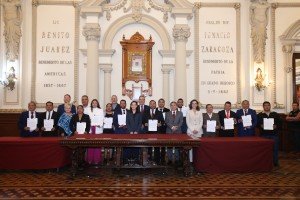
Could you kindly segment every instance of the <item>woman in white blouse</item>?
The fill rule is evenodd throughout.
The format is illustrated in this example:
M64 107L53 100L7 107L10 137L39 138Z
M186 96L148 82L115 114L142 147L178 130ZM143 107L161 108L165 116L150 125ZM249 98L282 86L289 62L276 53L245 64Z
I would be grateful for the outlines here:
M103 132L103 127L104 115L103 111L100 107L99 103L97 99L93 99L89 108L88 112L87 112L91 120L91 123L90 134L102 134ZM102 157L101 148L89 148L87 149L86 160L89 164L93 164L98 165L102 161Z
M87 109L89 109L88 114L90 116L91 122L91 126L90 133L95 134L99 134L103 133L103 129L104 113L102 108L101 110L99 103L97 99L93 99L91 103L91 106Z
M203 133L202 127L203 123L203 117L201 112L200 111L199 102L195 99L190 102L189 107L190 109L187 114L186 121L188 129L187 132L188 135L194 137L201 137Z

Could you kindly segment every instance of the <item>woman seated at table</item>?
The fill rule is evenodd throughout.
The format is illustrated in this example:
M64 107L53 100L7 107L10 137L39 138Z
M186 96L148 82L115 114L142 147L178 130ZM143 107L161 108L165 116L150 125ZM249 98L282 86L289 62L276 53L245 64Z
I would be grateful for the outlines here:
M142 128L142 115L137 109L138 105L136 101L132 101L130 105L130 111L127 112L126 120L126 124L128 132L131 134L137 134L141 132ZM140 148L124 148L123 151L123 157L125 160L125 164L127 160L128 162L128 164L134 164L141 161L139 159L140 152Z
M112 105L111 103L108 103L107 102L106 107L104 118L110 118L112 121L110 122L113 122L113 117ZM114 133L113 126L112 128L112 124L111 123L111 128L106 128L104 123L103 133ZM105 119L104 122L105 124ZM108 119L107 121L109 121ZM110 124L109 125L110 127Z
M72 115L71 108L71 104L65 104L64 107L65 112L60 116L58 123L58 129L61 136L71 136L72 134L72 130L70 128L70 123L73 113Z
M77 106L77 114L74 114L71 119L70 124L70 128L72 132L74 135L81 134L85 134L89 133L91 125L91 121L89 115L85 114L84 113L84 109L82 105L78 105L80 106Z
M91 123L90 134L102 134L103 132L103 119L104 121L103 111L100 107L99 103L97 99L93 99L91 103L91 105L87 112L91 120ZM100 164L100 163L102 160L101 148L88 148L87 150L86 159L85 159L87 163L96 165Z

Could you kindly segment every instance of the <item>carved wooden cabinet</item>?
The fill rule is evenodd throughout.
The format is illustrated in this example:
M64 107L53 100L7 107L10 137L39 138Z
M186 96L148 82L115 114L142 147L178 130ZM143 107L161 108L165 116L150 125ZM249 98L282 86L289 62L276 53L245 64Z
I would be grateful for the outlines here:
M119 42L122 46L122 95L126 95L133 99L139 91L140 93L146 96L152 96L152 48L154 44L151 35L148 41L138 32L136 32L128 41L123 34L123 40ZM126 81L134 81L136 84L142 81L146 81L148 84L148 88L145 90L142 84L141 87L137 87L132 84L132 88L126 88Z

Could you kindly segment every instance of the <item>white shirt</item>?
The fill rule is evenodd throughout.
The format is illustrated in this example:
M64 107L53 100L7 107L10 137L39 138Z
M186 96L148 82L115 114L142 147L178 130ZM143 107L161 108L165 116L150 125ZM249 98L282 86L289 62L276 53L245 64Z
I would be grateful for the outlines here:
M29 117L27 118L31 118L31 113L33 113L33 118L36 118L36 111L28 111L29 115L28 114Z
M46 111L46 117L47 121L49 119L51 119L53 112L53 110L51 111ZM49 112L50 112L50 116L49 117Z

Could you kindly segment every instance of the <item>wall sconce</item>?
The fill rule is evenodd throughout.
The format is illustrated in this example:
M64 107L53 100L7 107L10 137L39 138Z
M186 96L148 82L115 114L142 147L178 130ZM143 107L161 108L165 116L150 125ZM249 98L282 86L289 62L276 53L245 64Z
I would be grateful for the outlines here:
M17 80L16 76L15 69L14 67L11 67L6 78L6 80L2 81L0 81L0 85L1 84L5 87L3 88L7 88L12 91L15 89L15 85Z
M255 86L258 91L262 91L263 90L270 85L269 81L267 84L265 79L266 75L262 72L261 68L258 68L256 72L255 82Z

